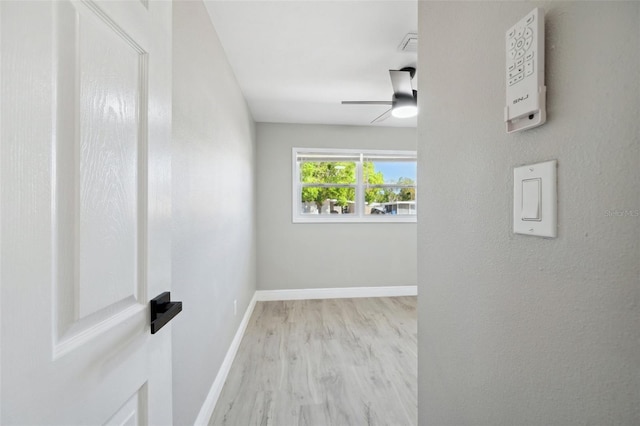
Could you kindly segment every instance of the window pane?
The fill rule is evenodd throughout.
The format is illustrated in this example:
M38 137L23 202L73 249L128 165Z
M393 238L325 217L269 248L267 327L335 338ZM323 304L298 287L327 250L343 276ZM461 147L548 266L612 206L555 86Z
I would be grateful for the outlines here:
M416 215L415 187L411 188L401 187L386 187L384 188L370 188L365 191L365 214L406 215Z
M317 223L348 222L416 222L416 202L417 160L415 151L389 150L372 150L293 148L293 158L294 178L292 183L293 189L293 222Z
M363 162L364 184L388 184L415 185L417 178L417 165L415 160L411 161L367 161Z
M345 161L304 161L300 163L300 178L302 183L343 184L356 184L356 163Z
M301 189L301 199L300 212L304 215L311 214L315 215L322 214L326 215L333 214L355 214L355 188L335 187L318 187L308 186Z

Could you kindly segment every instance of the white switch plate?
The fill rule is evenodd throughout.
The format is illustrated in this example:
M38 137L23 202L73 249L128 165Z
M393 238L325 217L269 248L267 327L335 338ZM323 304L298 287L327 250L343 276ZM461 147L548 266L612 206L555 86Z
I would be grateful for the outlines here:
M514 193L513 216L513 229L514 233L552 238L557 237L557 159L545 162L514 168ZM531 190L531 182L539 182L539 191ZM538 206L539 217L531 213ZM523 199L523 187L525 190Z

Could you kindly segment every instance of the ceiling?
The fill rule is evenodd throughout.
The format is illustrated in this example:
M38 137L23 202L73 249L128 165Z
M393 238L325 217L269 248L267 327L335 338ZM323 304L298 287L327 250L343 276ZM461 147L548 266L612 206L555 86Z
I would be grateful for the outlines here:
M256 122L340 124L345 125L367 125L390 107L383 105L341 105L341 100L390 100L393 93L388 70L417 65L417 53L403 52L398 48L407 32L417 33L417 0L366 0L348 1L344 0L232 1L205 0L206 7ZM374 126L416 127L417 118L401 119L392 117ZM413 79L413 87L417 90L417 78Z

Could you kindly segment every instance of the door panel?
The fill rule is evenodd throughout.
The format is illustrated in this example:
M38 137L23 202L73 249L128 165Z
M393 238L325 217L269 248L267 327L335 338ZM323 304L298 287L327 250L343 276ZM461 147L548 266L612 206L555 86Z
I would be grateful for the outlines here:
M155 335L150 335L148 299L170 288L170 239L171 3L164 1L63 1L51 2L25 1L0 1L2 72L0 180L1 294L1 424L171 424L171 326L167 326Z
M146 417L147 411L146 385L140 389L130 398L120 408L105 424L105 426L129 426L144 425L148 424Z
M138 152L146 150L146 141L138 136L146 135L146 123L140 123L138 109L146 110L146 52L107 16L101 16L92 8L78 7L76 64L78 68L79 101L77 111L79 118L79 154L76 166L79 179L77 190L79 199L78 214L79 227L77 237L78 250L77 295L78 318L83 318L129 298L132 303L136 302L139 287L144 287L145 283L139 282L137 266L140 254L144 258L144 248L138 253L139 237L145 234L138 228L145 227L145 217L138 218L138 204L145 205L146 177L144 165L137 163Z
M54 12L56 42L58 101L55 155L57 172L54 199L57 217L55 233L57 237L57 321L58 326L55 353L59 354L99 334L101 330L143 310L147 299L146 276L146 231L147 177L146 173L148 89L147 53L141 45L144 41L137 41L94 3L63 3L58 4Z

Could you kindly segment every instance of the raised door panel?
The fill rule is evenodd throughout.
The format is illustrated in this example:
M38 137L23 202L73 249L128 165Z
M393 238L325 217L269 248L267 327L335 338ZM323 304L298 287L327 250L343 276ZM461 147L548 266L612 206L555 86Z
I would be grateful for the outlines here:
M146 303L146 263L147 145L147 54L141 40L137 40L92 2L63 3L58 6L56 15L57 45L58 124L57 128L55 201L57 218L55 232L58 249L56 262L57 320L54 352L58 356L77 347L140 311Z
M83 318L130 297L136 298L138 287L137 253L139 228L145 223L138 223L139 188L141 182L137 159L142 143L139 136L146 133L139 120L139 109L142 103L146 103L141 86L146 85L146 74L140 69L145 56L141 48L107 18L99 18L94 12L79 15L77 60L79 75L79 121L78 146L79 204L77 303L79 318Z
M118 409L108 421L103 424L106 426L145 426L148 424L147 413L147 386L145 384Z

